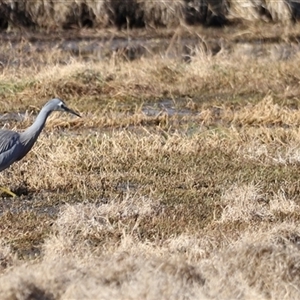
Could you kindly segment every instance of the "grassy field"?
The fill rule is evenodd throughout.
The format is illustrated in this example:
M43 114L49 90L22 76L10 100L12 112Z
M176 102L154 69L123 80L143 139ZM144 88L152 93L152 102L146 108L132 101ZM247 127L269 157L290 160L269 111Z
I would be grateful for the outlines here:
M281 45L264 57L249 48L223 49L215 56L203 51L202 44L194 49L190 61L153 55L130 61L117 54L105 60L72 55L55 48L46 52L30 51L31 43L25 40L15 45L7 43L1 45L2 61L0 65L0 97L1 126L21 130L30 125L42 105L51 97L61 97L70 107L83 114L81 119L57 113L52 115L33 150L20 162L0 174L1 185L7 186L20 196L14 199L2 194L0 206L0 299L285 299L300 298L300 228L299 166L300 160L300 114L299 105L300 57L297 51L287 57L278 55ZM13 113L20 113L21 123Z

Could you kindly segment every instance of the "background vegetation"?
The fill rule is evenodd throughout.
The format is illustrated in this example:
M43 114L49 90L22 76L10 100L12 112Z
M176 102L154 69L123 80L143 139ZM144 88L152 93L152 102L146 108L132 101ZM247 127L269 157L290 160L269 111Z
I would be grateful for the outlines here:
M105 0L101 1L87 0L77 1L73 0L63 1L51 1L47 0L37 1L33 0L29 1L23 0L19 1L3 0L0 3L0 27L4 29L11 27L23 27L39 29L45 28L50 31L56 29L66 29L82 27L95 28L99 29L114 26L120 28L155 28L162 27L173 28L183 23L189 25L194 25L201 24L211 26L221 26L232 23L248 21L256 22L260 20L275 22L287 22L296 21L299 16L299 5L297 1L291 0L279 0L275 1L265 0L257 1L245 0L241 1L233 0L159 0L155 1L139 0Z

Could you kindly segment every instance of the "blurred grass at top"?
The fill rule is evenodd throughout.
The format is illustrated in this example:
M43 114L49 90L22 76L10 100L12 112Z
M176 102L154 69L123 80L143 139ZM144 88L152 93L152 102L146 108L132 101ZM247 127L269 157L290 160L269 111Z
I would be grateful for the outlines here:
M15 1L3 0L0 5L0 11L1 15L0 24L0 28L5 29L10 29L13 27L22 27L34 29L48 29L50 32L55 29L90 28L107 28L113 26L119 29L136 28L173 28L183 23L189 25L201 25L217 27L245 21L255 22L259 21L268 22L296 22L299 15L299 5L296 1L287 0L256 2L246 0L242 1L230 0L165 0L151 1L125 0L127 1L115 0L93 1L94 0L72 1Z

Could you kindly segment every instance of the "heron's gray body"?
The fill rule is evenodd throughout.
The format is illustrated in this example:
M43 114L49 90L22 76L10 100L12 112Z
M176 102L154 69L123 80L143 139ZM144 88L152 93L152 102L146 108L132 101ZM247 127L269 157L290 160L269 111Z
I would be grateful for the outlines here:
M0 133L0 147L1 151L0 156L0 171L1 171L7 168L14 162L19 159L16 158L21 154L20 134L19 133L7 130L1 130Z
M8 167L15 162L21 160L31 149L45 125L46 121L48 117L52 111L63 111L71 113L80 117L77 113L67 107L63 101L59 99L55 98L47 102L41 110L33 124L29 127L23 132L19 133L14 131L8 130L0 130L0 172Z

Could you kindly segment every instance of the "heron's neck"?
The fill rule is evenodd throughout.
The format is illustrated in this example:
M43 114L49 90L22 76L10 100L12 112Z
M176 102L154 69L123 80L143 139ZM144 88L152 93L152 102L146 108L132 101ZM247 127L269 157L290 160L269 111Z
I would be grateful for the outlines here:
M51 112L46 108L48 107L44 107L39 113L34 122L31 126L24 131L24 133L26 133L30 134L30 136L34 137L38 136L44 127L47 119Z

